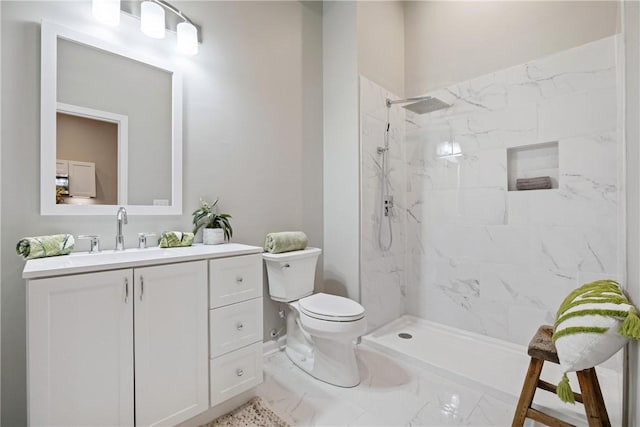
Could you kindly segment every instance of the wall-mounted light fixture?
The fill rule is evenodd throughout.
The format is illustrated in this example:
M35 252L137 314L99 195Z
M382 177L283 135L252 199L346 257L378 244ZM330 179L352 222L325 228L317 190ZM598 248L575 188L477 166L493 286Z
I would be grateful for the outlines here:
M179 52L189 55L193 55L198 53L198 29L191 20L178 9L169 3L162 0L147 0L142 2L140 9L141 30L145 34L150 37L161 39L165 37L165 9L175 14L178 18L182 20L176 27L177 37L177 47ZM93 14L100 22L114 26L118 26L121 6L120 0L93 0Z
M144 1L141 5L141 31L148 36L153 38L160 39L165 38L165 15L164 8L159 4L153 1Z

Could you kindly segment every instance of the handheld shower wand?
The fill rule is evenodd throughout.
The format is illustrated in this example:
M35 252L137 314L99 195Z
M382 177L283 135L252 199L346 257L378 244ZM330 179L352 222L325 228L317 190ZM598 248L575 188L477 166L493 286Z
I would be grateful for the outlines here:
M381 251L387 251L391 248L393 240L393 235L391 219L393 212L393 196L390 195L390 189L387 166L387 156L389 149L390 117L390 110L391 106L387 101L387 124L385 132L384 147L377 147L377 153L382 156L380 180L380 187L381 213L378 224L378 245ZM388 234L389 238L387 244L383 243L382 230L383 226L382 224L385 217L386 217L388 226Z

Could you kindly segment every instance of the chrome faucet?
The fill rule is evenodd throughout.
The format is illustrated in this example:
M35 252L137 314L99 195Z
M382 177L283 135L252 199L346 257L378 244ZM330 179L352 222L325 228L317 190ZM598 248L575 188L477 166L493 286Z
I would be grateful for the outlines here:
M124 237L122 233L122 229L123 223L127 224L128 222L126 209L124 207L120 207L117 212L117 227L116 244L115 249L116 251L120 250L124 250Z

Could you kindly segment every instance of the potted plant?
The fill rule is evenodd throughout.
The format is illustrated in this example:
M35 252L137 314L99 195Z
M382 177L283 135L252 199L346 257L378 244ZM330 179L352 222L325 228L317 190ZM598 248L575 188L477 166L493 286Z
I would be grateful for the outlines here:
M200 228L204 227L203 234L203 243L207 245L220 244L228 240L232 237L233 231L229 221L231 214L218 214L216 207L218 199L209 204L200 198L201 207L193 212L194 235Z

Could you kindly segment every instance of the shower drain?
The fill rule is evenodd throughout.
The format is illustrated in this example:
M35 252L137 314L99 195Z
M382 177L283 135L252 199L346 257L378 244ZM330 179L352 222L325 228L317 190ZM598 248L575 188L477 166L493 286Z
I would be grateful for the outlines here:
M413 336L411 334L402 332L404 333L399 333L398 336L399 337L403 339L411 339Z

